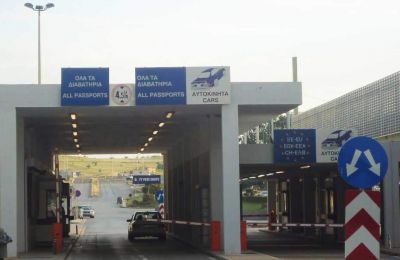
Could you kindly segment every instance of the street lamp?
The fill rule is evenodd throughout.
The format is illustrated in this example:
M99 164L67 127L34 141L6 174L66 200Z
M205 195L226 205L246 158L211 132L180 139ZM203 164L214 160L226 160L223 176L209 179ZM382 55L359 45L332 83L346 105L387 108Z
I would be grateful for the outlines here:
M40 37L41 39L40 32L40 14L41 12L53 7L54 7L54 4L52 3L47 3L46 6L38 5L34 5L30 3L25 3L24 6L33 10L34 12L35 10L38 14L38 84L41 84L41 50Z

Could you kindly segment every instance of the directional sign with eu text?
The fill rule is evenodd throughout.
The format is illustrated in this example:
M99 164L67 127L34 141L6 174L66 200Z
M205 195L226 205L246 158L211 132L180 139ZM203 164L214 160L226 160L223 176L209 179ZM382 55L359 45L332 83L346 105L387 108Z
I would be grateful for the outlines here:
M375 140L371 138L363 136L359 136L351 139L344 144L339 154L338 161L338 166L341 177L349 184L358 188L369 188L379 183L384 177L388 168L388 159L384 148Z
M315 129L278 129L274 131L274 159L275 163L315 163L316 159L316 150L315 146L316 140L316 133Z

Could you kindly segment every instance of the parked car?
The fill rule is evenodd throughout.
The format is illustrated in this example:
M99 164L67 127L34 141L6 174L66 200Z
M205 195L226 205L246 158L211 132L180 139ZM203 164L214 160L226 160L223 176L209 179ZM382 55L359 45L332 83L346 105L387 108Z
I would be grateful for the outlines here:
M350 130L339 130L332 132L321 144L322 148L325 149L329 149L342 147L345 142L352 136L352 131Z
M268 191L264 190L262 190L261 192L260 190L259 196L262 197L268 197Z
M216 87L218 84L219 80L223 77L225 73L225 69L223 68L210 68L201 72L197 78L191 82L191 87L194 88L199 88Z
M87 216L91 218L94 218L95 216L95 211L93 207L89 206L77 206L80 208L80 212L79 217L81 218L85 218L83 217Z
M149 219L156 220L161 220L162 218L160 213L156 211L139 211L134 214L131 218L126 221L129 222L128 229L128 238L131 242L137 237L157 237L161 240L166 240L166 232L164 223L157 222L145 221Z

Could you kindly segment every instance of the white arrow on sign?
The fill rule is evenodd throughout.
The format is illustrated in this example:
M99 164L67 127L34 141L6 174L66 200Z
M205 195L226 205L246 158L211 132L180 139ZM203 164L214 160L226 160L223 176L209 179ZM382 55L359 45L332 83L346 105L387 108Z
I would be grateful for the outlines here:
M349 176L353 174L353 173L359 169L356 167L355 166L358 160L362 153L360 150L356 149L351 162L350 164L346 163L346 168L347 176Z
M380 163L376 163L372 155L370 150L369 149L365 151L364 152L371 166L369 169L371 171L378 176L380 176Z

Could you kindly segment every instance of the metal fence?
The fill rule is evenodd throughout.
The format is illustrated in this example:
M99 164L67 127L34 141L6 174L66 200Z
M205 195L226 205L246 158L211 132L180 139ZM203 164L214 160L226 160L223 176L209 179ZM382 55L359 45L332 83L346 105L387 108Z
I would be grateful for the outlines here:
M326 103L298 115L293 115L292 120L292 128L352 128L357 130L359 135L364 135L376 138L400 133L400 71L374 82Z

